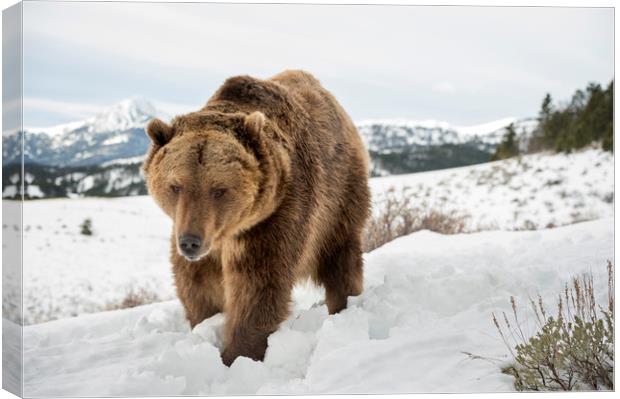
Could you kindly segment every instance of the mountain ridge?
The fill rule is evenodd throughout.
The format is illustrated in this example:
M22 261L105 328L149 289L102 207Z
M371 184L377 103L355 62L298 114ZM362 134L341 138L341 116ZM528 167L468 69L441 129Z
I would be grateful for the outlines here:
M169 120L170 116L142 97L130 97L115 104L92 117L83 120L45 128L26 128L22 131L3 136L3 175L10 173L13 178L15 170L9 166L21 163L22 136L27 138L24 142L24 162L33 172L30 184L38 183L41 187L27 191L41 196L96 195L133 195L146 193L145 188L139 187L144 178L139 174L139 166L150 144L144 128L151 118ZM441 169L487 162L504 135L503 124L515 123L518 131L525 139L536 124L534 119L505 118L474 126L456 126L443 121L429 120L419 121L400 119L366 120L356 124L371 157L371 176L381 176ZM6 190L7 184L3 183L3 195L15 195L16 189ZM88 179L85 184L81 179Z
M100 112L91 117L81 120L69 122L48 127L24 127L25 132L38 133L44 133L53 136L86 127L89 132L97 133L118 130L126 130L133 128L144 127L149 120L155 117L160 118L169 119L169 114L155 107L152 103L142 96L131 96L120 101L104 109Z

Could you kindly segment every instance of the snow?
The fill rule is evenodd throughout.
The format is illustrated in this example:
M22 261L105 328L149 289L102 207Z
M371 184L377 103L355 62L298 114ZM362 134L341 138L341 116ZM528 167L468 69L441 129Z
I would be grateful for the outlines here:
M75 130L84 128L90 132L124 131L136 127L144 127L147 121L154 117L170 119L169 115L155 107L149 100L139 96L132 96L103 109L100 113L84 120L71 122L49 127L26 127L24 130L30 133L44 133L51 136L58 136ZM452 131L464 136L483 136L497 131L518 120L513 117L507 117L501 119L476 125L462 126L455 125L447 122L430 119L424 120L398 119L370 119L358 121L357 126L362 128L366 126L377 125L399 126L413 128L420 128L430 130L437 130Z
M25 186L25 194L31 198L43 198L44 194L39 186L30 184ZM3 197L10 198L16 196L20 191L20 187L17 185L7 185L2 192Z
M125 143L129 141L129 139L128 135L124 134L120 135L118 135L110 138L103 141L102 145L109 145L120 144Z
M368 120L358 123L357 127L362 138L369 150L380 154L400 153L404 150L419 147L431 146L473 144L481 151L491 154L496 146L500 143L505 134L505 128L512 123L519 136L519 144L525 150L532 133L538 125L538 120L531 118L522 119L504 118L499 120L473 126L457 126L444 122L433 120L414 121L410 120Z
M362 127L369 125L387 125L400 126L414 128L422 128L430 130L436 130L453 131L465 136L472 136L476 135L480 136L489 134L501 129L518 120L513 117L507 117L501 119L476 125L462 126L453 125L447 122L431 119L416 121L418 120L400 119L387 119L365 120L360 121L357 125Z
M141 163L145 160L145 156L137 156L135 157L124 158L116 159L111 161L105 162L101 164L102 167L106 167L112 165L128 165L132 164Z
M43 192L42 191L38 185L27 185L26 188L26 194L31 198L43 198L44 196Z
M115 189L117 190L126 187L135 182L139 181L139 176L135 176L131 174L127 173L127 171L122 169L113 169L108 172L108 181L104 192L110 192Z
M75 121L71 122L62 124L49 127L25 127L24 130L28 133L39 134L43 133L52 136L58 136L75 130L84 127L87 121Z
M458 126L453 128L460 134L468 136L471 135L485 135L499 130L513 123L517 122L517 119L512 117L505 118L477 125L469 126Z
M307 285L296 289L291 315L270 338L264 363L239 357L229 369L222 364L219 353L222 346L221 332L224 315L218 314L190 330L177 300L117 311L104 312L24 327L25 396L92 396L270 394L449 392L495 392L512 390L511 379L499 370L508 361L507 352L490 319L491 312L509 311L511 294L524 309L528 297L540 293L550 308L566 281L582 272L593 271L597 293L606 294L605 262L613 259L613 218L604 219L538 231L498 231L448 236L422 231L395 240L365 256L365 288L362 296L349 298L348 308L336 315L328 315L319 290ZM92 259L103 267L114 267L113 254L106 254L104 263L99 252ZM148 232L155 228L148 219L142 219L146 226L132 226ZM94 282L115 270L109 269L88 279ZM527 322L522 327L532 333L534 325ZM118 203L112 207L117 214L123 207ZM142 258L156 248L140 251Z
M543 228L568 224L580 221L612 216L614 195L613 178L613 154L597 149L588 149L570 154L557 154L541 153L500 161L465 167L428 172L375 178L370 183L375 204L380 204L383 193L392 188L398 193L405 189L414 199L413 203L423 208L428 207L459 215L469 215L468 224L469 230L488 229L501 229L505 230Z
M142 290L156 294L161 301L175 298L169 263L169 237L171 229L171 222L148 196L113 199L91 198L26 201L23 206L24 246L24 323L29 324L86 313L96 312L121 303L127 294ZM80 225L88 218L92 220L93 236L87 236L80 233ZM3 234L10 234L18 227L7 223L3 227ZM4 301L15 302L16 298L6 297L18 293L4 292Z
M11 198L15 196L18 192L18 187L15 185L6 185L4 189L2 194L3 198Z
M93 188L95 184L95 177L91 175L85 177L79 182L77 191L80 192L84 192L89 190Z
M492 392L513 390L511 379L500 373L500 367L510 360L489 315L509 310L511 294L524 309L529 296L542 295L550 309L566 281L582 272L593 271L598 293L605 293L605 262L613 259L613 156L594 148L570 154L542 154L456 169L370 179L375 208L379 207L387 190L408 187L416 205L454 213L467 212L470 232L482 227L493 230L448 236L422 231L397 239L365 255L365 287L363 295L349 299L349 308L331 317L323 303L323 291L309 284L300 284L294 291L290 316L271 337L264 362L240 358L228 369L221 361L223 314L216 315L190 330L176 298L168 259L171 222L149 197L59 199L30 201L23 203L24 265L23 275L25 396L88 396L358 393L450 392ZM18 286L21 276L18 269L7 269L3 301L3 334L17 338L20 301ZM16 245L19 234L19 202L4 200L3 237L8 245ZM119 305L130 292L154 293L159 303L124 310L104 311ZM19 368L20 357L12 346L4 355L6 369ZM93 235L80 234L80 224L91 218ZM6 381L15 381L16 375L5 374ZM532 332L533 324L523 326Z
M121 198L87 198L26 201L23 206L24 222L25 285L24 289L25 323L30 324L105 310L121 302L129 293L142 291L153 293L160 301L175 298L168 257L171 222L147 195ZM386 191L395 188L397 195L404 186L413 198L412 205L425 209L431 208L457 215L468 214L467 230L514 230L566 225L579 221L613 216L613 158L609 153L593 149L571 154L544 154L455 169L370 179L375 211L380 208ZM117 187L126 186L133 181L113 169L107 178ZM94 233L91 237L80 234L80 226L87 218L91 219ZM8 223L3 225L3 234L12 234L18 226ZM15 303L17 292L8 291L3 294L6 301ZM8 185L4 194L14 194L17 187ZM17 318L16 309L8 309L12 319Z
M439 145L447 143L460 143L464 141L464 137L459 136L454 130L444 130L441 126L424 124L420 125L416 122L402 121L384 121L372 122L359 123L357 127L362 138L369 150L384 153L399 152L410 146L430 146Z
M148 121L154 117L164 117L167 119L166 115L159 111L148 101L141 97L132 97L127 99L123 100L97 115L87 121L88 131L94 132L124 131L134 127L143 127Z

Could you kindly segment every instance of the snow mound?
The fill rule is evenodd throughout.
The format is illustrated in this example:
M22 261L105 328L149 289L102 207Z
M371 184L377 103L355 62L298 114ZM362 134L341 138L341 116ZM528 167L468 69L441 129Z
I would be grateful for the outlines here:
M506 350L489 318L491 313L509 309L509 297L513 294L524 307L528 296L540 293L550 306L565 282L573 276L591 270L600 293L606 294L605 261L613 259L613 220L608 218L549 230L513 232L488 232L449 236L423 231L393 241L365 256L365 290L361 296L349 298L348 308L335 315L328 315L319 290L309 286L298 286L291 315L270 338L264 363L239 357L229 369L222 364L219 352L222 346L221 329L225 316L218 314L190 330L177 300L130 309L93 314L24 327L25 396L91 396L269 394L449 392L512 391L511 379L500 373L500 366L507 361ZM522 327L527 330L535 326L526 324Z

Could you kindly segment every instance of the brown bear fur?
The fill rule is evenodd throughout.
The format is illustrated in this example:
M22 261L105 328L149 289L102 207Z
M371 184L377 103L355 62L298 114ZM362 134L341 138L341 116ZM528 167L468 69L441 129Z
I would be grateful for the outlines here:
M178 294L192 327L221 310L226 314L223 360L229 366L238 355L260 360L264 357L268 337L288 315L292 289L295 282L308 277L325 287L328 310L332 314L346 307L348 296L361 294L363 275L361 233L370 210L370 197L368 185L368 156L353 122L332 95L310 74L300 71L286 71L265 81L245 76L229 78L201 110L174 118L170 125L156 119L149 123L146 130L153 142L144 164L149 192L163 210L174 221L171 258ZM189 234L200 239L199 253L191 261L180 254L179 237Z

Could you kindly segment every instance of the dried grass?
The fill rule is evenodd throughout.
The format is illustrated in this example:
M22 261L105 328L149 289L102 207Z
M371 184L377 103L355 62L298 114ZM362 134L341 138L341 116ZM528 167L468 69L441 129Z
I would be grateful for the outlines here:
M416 205L410 188L406 187L398 192L392 188L386 192L375 210L366 227L364 234L363 248L364 252L369 252L399 237L421 230L428 230L442 234L457 234L466 232L468 215L462 214L450 213L429 206L425 203Z
M111 303L106 306L106 310L113 310L126 309L144 305L153 303L161 301L161 299L157 294L150 291L144 288L135 289L131 288L127 290L124 298L119 302L115 303Z

